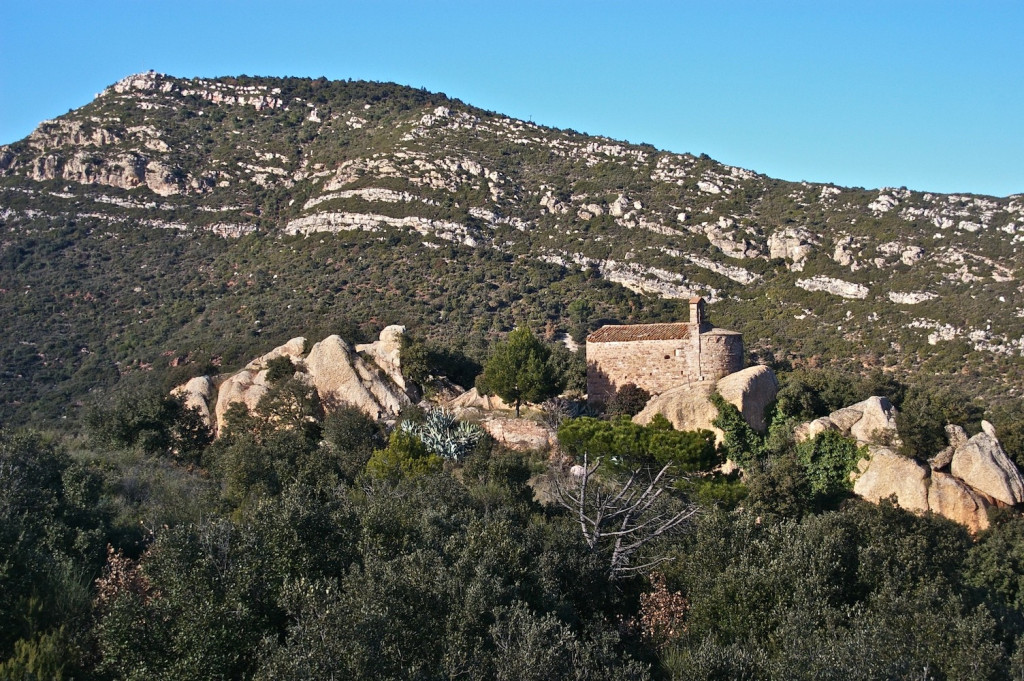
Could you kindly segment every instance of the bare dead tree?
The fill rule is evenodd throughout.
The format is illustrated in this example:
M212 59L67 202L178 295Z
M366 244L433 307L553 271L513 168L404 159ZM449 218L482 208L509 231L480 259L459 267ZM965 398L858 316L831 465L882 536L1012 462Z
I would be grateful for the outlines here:
M641 564L633 564L634 557L644 548L650 548L658 539L679 532L697 512L697 505L686 504L681 508L662 496L670 485L672 464L667 464L651 477L651 469L637 468L620 480L595 475L602 461L599 457L592 465L584 454L583 464L573 472L556 471L554 477L554 499L576 517L586 544L595 552L609 552L609 574L613 580L638 572L645 572L671 558L665 555L645 555Z

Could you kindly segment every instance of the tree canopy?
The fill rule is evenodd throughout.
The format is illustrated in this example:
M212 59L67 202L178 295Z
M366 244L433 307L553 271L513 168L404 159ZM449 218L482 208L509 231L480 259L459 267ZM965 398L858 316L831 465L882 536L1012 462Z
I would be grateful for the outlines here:
M496 344L476 385L481 394L496 394L506 402L515 405L517 418L523 402L540 402L559 393L563 387L549 364L550 351L527 327L519 327L510 333L506 341Z

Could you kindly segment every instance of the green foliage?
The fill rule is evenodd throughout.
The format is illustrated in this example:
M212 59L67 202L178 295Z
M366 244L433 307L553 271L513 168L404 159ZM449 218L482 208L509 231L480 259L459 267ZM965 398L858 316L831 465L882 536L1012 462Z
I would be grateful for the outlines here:
M591 462L599 458L612 469L629 470L645 467L660 467L670 463L675 475L707 471L720 461L715 448L713 432L707 431L675 431L664 418L655 420L648 426L635 425L628 417L622 416L609 421L586 417L582 417L565 421L558 430L558 439L563 451L579 461L586 455Z
M824 498L836 498L852 489L852 483L849 476L860 459L868 457L867 447L858 447L855 441L842 436L837 431L827 430L797 445L796 450L798 459L805 470L806 478L812 493Z
M901 405L907 388L889 374L877 371L861 376L851 370L831 369L799 369L779 373L780 388L777 397L777 409L781 415L806 421L827 415L832 412L859 402L871 396L886 396L897 408Z
M800 519L814 507L814 498L805 466L794 453L788 453L783 455L772 457L762 465L748 471L747 486L749 494L745 503L752 513L759 516L778 516L782 518Z
M392 433L386 448L374 451L366 465L365 471L370 477L395 482L405 478L415 478L440 471L442 466L442 458L431 452L421 440L404 428L397 428Z
M282 356L273 358L266 363L267 374L266 378L269 383L273 385L281 382L290 378L294 375L296 370L294 365L288 356Z
M515 406L517 418L524 402L540 402L561 392L562 388L548 363L551 351L533 335L529 328L519 327L510 333L507 340L496 344L477 383L477 387L483 395L496 394L506 402Z
M686 633L662 657L669 674L686 678L742 678L847 679L914 678L925 668L936 678L1005 678L1008 655L998 641L996 622L975 604L971 591L957 576L968 540L965 531L941 519L919 517L888 507L856 502L836 512L806 517L800 522L770 516L705 514L680 548L679 560L666 570L670 588L681 590L690 602Z
M1000 443L1006 452L1015 463L1019 469L1024 470L1024 402L1019 401L999 407L988 418L995 426Z
M470 453L484 435L484 431L477 425L466 421L460 421L454 413L442 407L429 410L421 422L409 419L403 420L399 427L420 440L429 451L445 460L457 463Z
M332 459L341 479L351 482L363 471L374 450L383 448L386 444L385 435L380 425L356 407L349 405L343 405L327 414L323 422L322 427L328 451L323 453Z
M651 396L649 392L631 383L626 383L618 388L606 408L607 413L612 416L619 415L634 416L644 409Z
M422 386L434 375L434 367L429 349L422 341L415 340L404 334L401 339L400 359L402 374L404 378Z
M86 424L92 437L103 446L128 448L136 447L147 453L167 455L187 463L198 461L204 449L212 440L212 434L197 410L185 407L182 398L149 389L140 391L128 391L119 395L110 408L95 408L86 415Z
M548 361L552 373L556 378L555 382L567 393L577 395L586 395L586 365L585 354L582 350L570 351L563 343L553 343L548 346L550 353Z
M68 677L67 671L74 654L68 650L68 643L65 639L64 627L60 627L56 631L44 633L31 640L20 639L15 643L13 655L5 661L0 661L0 681L42 681L46 680L59 681Z
M966 580L968 584L981 590L994 615L1019 635L1024 633L1024 520L1018 516L994 524L978 537L978 542L971 549L966 561Z
M101 498L101 481L95 472L71 460L63 449L37 435L12 433L0 430L0 598L0 610L4 615L0 630L0 661L14 657L7 668L10 674L28 673L32 669L50 669L56 650L69 645L70 632L58 632L61 626L80 627L88 620L89 594L83 583L102 563L103 549L109 527L109 514Z
M725 433L720 448L725 459L734 462L737 466L746 469L754 465L764 454L764 438L752 429L735 406L728 402L718 394L711 394L711 401L718 410L718 416L713 420L712 424Z
M946 424L960 425L972 434L979 431L983 410L964 393L954 388L932 390L916 387L909 389L901 410L895 418L902 442L900 452L906 456L927 459L948 445L944 428Z

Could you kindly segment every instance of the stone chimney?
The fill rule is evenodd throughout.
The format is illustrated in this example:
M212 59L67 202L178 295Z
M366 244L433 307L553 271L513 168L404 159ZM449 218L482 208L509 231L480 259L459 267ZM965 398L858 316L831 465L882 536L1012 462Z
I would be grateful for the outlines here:
M689 301L690 312L689 323L696 326L700 329L706 325L705 314L706 301L701 297L691 297Z

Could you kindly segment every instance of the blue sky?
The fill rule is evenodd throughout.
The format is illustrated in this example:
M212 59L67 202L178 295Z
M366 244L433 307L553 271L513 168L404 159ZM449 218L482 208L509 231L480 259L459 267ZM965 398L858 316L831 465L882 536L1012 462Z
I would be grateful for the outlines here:
M103 88L128 74L151 69L179 76L286 75L390 81L441 92L483 108L544 124L697 154L780 178L867 187L898 186L937 192L1024 194L1024 2L851 2L824 0L809 2L579 2L281 1L42 1L0 0L0 144L25 137L38 122L84 104Z

